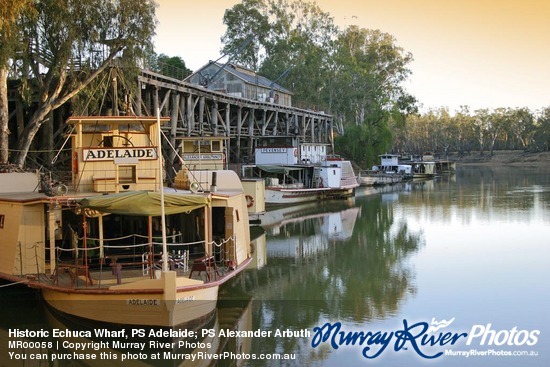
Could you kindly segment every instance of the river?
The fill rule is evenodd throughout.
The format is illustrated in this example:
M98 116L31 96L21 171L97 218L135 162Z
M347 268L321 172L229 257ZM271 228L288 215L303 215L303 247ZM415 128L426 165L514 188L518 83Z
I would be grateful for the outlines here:
M360 188L351 200L309 204L269 211L254 232L257 236L254 263L249 269L222 287L215 326L207 325L207 329L256 330L270 335L250 338L223 338L214 350L231 355L209 364L224 366L359 366L363 365L410 366L550 366L550 265L550 168L539 168L459 166L457 174L424 181L415 181L378 189ZM36 294L17 290L1 291L0 333L15 325L35 327L50 319ZM283 361L271 359L286 354L292 359ZM177 360L167 365L180 365Z

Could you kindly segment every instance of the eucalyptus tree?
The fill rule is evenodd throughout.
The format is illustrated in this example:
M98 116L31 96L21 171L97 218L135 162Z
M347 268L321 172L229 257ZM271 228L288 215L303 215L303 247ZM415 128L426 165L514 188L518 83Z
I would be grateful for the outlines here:
M536 120L536 132L534 139L535 149L547 151L550 150L550 106L542 109L538 112Z
M153 58L153 63L152 67L153 71L159 72L160 74L181 80L192 74L192 70L187 68L185 62L181 57L177 56L170 56L161 53L160 55L155 55Z
M454 138L455 130L453 125L453 121L448 109L444 107L439 108L431 111L431 116L428 125L428 134L430 137L428 146L426 148L427 151L438 152L442 152L447 157Z
M511 111L511 117L510 115L511 124L510 129L519 143L520 143L520 148L525 150L529 149L531 144L534 140L534 138L536 131L535 118L533 113L527 108L518 108Z
M13 163L23 167L30 146L36 134L51 112L78 94L117 59L122 62L133 64L142 56L144 51L152 49L152 39L155 29L155 3L151 0L140 1L126 0L36 0L34 4L36 11L36 17L21 16L21 41L24 46L24 51L17 55L20 62L17 72L24 85L31 86L35 92L34 111L27 121L22 135L18 141L17 151Z
M293 102L305 103L305 107L322 109L332 113L339 133L344 133L343 125L354 134L343 139L338 145L343 153L355 152L350 158L360 160L365 156L372 157L391 147L391 132L387 125L391 119L400 120L402 114L414 112L415 99L404 91L402 84L410 74L408 66L413 57L395 44L395 40L391 35L375 30L364 29L354 26L341 31L334 24L333 18L315 3L297 0L244 0L226 11L224 19L227 29L222 39L224 45L222 52L232 55L235 60L255 69L275 81L282 75L289 74L284 86L294 92ZM242 45L251 42L252 46L243 49Z
M458 153L459 157L462 157L466 151L470 151L472 148L472 143L475 139L474 134L474 129L472 129L474 118L472 115L468 106L462 106L458 110L453 117L453 124L455 132L455 138L453 141L453 147Z
M263 56L265 56L270 41L268 41L271 32L271 28L268 17L268 5L265 0L243 0L242 2L233 6L225 11L223 19L223 23L227 26L226 31L221 38L223 46L221 51L225 55L237 63L253 70L258 70Z
M359 139L364 148L372 151L368 158L371 163L375 156L385 151L391 147L392 136L389 127L389 119L398 114L414 112L415 99L406 93L402 84L408 77L411 72L407 65L412 61L412 55L397 45L394 37L378 30L373 30L350 26L337 38L334 59L336 67L336 81L332 87L339 93L334 99L333 109L340 112L348 123L368 126L360 131L368 135Z
M487 132L489 131L491 122L490 113L488 109L479 109L475 111L475 118L473 123L472 128L477 139L479 146L479 152L482 156L485 148L487 136Z
M10 1L1 1L0 4L0 163L7 163L9 150L8 141L9 130L8 129L9 114L8 107L8 87L7 85L10 62L19 45L18 39L19 33L19 27L18 20L22 13L26 12L28 17L33 15L32 0L12 0Z
M501 138L505 131L509 129L510 123L510 109L502 108L497 108L490 113L489 122L486 133L487 137L487 141L489 150L491 157L494 153L495 146L499 138Z
M329 66L328 58L331 53L332 41L337 33L337 29L330 14L322 11L316 3L297 0L291 1L267 0L245 0L225 11L223 22L228 27L221 39L223 44L222 52L236 62L253 69L293 91L294 99L306 104L319 106L324 104L323 96L326 82L326 71Z
M271 78L277 78L285 73L289 72L286 86L293 91L296 100L308 107L317 109L330 108L327 99L329 73L331 65L330 57L332 53L333 41L337 37L338 30L331 15L324 11L314 2L296 1L286 2L270 0L270 13L272 21L272 40L269 51L260 71Z

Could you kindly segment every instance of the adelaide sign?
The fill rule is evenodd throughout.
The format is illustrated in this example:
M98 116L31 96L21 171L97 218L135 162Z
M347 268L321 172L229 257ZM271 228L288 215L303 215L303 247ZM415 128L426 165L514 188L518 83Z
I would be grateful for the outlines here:
M87 149L83 149L83 161L99 161L121 159L129 159L148 160L152 160L157 158L156 149L155 147L142 147L140 148L103 148Z

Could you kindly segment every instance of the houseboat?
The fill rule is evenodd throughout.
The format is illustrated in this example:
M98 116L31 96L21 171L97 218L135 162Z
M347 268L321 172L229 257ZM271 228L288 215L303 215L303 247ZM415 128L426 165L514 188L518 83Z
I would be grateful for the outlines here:
M403 180L403 176L399 174L395 173L386 173L382 171L376 170L360 170L357 177L358 183L362 186L370 186L392 184L398 183Z
M442 174L443 175L448 174L452 174L456 173L456 162L447 160L436 160L435 163L436 167L435 168L438 174Z
M434 173L439 175L448 174L452 174L456 172L456 162L451 161L447 160L437 159L435 154L431 152L425 152L422 156L422 162L433 162L435 166L434 167Z
M436 166L435 162L431 161L415 161L410 163L412 169L413 179L422 179L431 178L435 177L436 173Z
M399 156L396 154L384 154L380 155L380 164L372 166L372 170L366 170L360 171L357 180L361 186L365 186L384 185L397 183L403 180L411 179L413 177L412 170L412 166L409 164L403 164L399 163Z
M359 172L358 179L359 184L363 186L367 186L388 184L392 184L400 182L405 179L409 179L413 177L412 170L412 166L408 164L399 164L399 155L389 154L382 154L384 155L379 155L381 163L378 165L374 165L371 170L364 170Z
M196 323L209 319L215 311L219 286L244 269L251 260L250 237L246 201L240 180L235 172L221 169L204 172L181 171L170 189L163 186L164 171L160 146L161 139L160 126L169 119L142 117L72 117L66 123L73 128L66 139L71 140L72 180L65 190L39 191L39 177L28 173L0 174L0 231L1 241L0 277L11 282L19 282L41 290L46 303L62 315L115 324L172 327Z
M298 144L297 139L292 137L284 138L277 137L264 140L260 145L255 148L255 165L243 165L242 178L263 178L265 182L265 205L293 204L328 199L346 198L354 195L354 189L359 186L351 162L338 157L327 154L327 144L305 143Z

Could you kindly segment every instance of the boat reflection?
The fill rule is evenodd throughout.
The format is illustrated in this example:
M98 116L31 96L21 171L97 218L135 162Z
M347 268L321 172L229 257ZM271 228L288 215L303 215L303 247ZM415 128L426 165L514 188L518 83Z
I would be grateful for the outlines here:
M241 293L253 295L252 311L255 329L269 330L290 328L297 330L314 328L327 322L339 322L356 325L382 320L395 316L408 298L416 293L415 273L409 258L423 246L424 240L421 232L408 226L404 219L394 214L394 206L399 205L399 198L390 192L383 195L366 195L357 197L345 207L330 205L320 208L321 204L304 207L293 207L290 212L276 214L283 220L265 226L268 258L268 265L257 271L246 271L232 282L227 284L224 293L234 295ZM332 351L312 350L308 338L265 338L260 340L252 340L252 350L256 353L269 353L275 350L295 352L298 360L321 361L326 360ZM249 361L248 366L278 365L274 363ZM336 217L341 221L334 227Z
M4 341L0 350L0 365L10 367L55 366L59 367L90 366L123 366L140 367L155 366L186 367L215 366L217 362L208 355L227 353L250 353L251 339L238 336L227 336L227 330L233 331L248 330L252 328L251 300L242 299L238 301L224 301L218 311L209 321L192 329L178 329L119 326L76 319L69 320L61 316L44 303L24 302L28 305L33 304L32 311L40 319L40 323L33 323L28 330L44 330L49 332L48 338L19 338L10 336L9 331L15 328L23 330L28 327L21 324L16 326L9 322L2 322L0 326L0 338ZM27 342L52 342L52 347L39 348L23 346L18 348L8 347L8 341L19 341ZM194 331L198 337L162 337L159 333L169 331L182 335ZM106 329L113 333L120 333L122 329L127 337L98 337L96 333L104 333ZM39 355L45 356L47 360L30 358ZM53 330L57 330L61 337L54 337ZM237 365L228 360L225 366ZM21 310L30 310L31 306L24 306ZM220 330L226 330L225 334L220 334ZM10 352L15 354L10 359Z
M317 212L321 209L317 204L315 206L304 208L299 212L293 210L292 215L278 224L273 224L268 227L266 236L269 243L267 250L268 257L306 257L322 251L326 251L330 245L336 241L344 241L352 236L354 227L361 210L358 206L336 211L331 211ZM299 236L292 235L299 232Z

